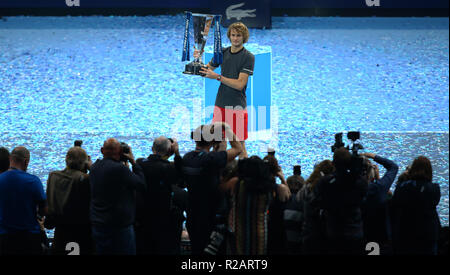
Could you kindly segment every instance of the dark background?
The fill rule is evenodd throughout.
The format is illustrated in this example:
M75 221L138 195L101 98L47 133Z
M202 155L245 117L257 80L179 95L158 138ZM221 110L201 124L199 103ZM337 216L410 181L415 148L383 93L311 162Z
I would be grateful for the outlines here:
M0 0L0 16L29 15L47 16L84 15L138 15L175 14L188 10L195 12L209 12L214 9L214 3L227 3L227 0L133 0L80 0L80 7L68 7L65 0ZM380 0L380 7L368 7L365 0L279 0L270 2L270 11L272 16L387 16L431 16L448 17L448 0Z

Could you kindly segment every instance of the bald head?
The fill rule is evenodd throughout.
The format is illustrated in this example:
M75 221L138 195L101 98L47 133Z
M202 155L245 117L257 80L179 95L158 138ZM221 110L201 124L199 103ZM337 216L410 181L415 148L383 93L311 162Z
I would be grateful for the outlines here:
M11 153L11 158L17 161L23 161L30 158L30 152L25 147L21 146L14 148L12 152Z
M154 140L152 148L153 153L161 156L165 156L169 154L170 148L172 144L170 140L167 137L161 136Z
M113 138L108 138L104 143L102 149L101 147L101 151L104 157L107 157L112 158L118 160L120 160L121 147L120 143L117 139Z
M30 154L29 150L22 146L21 146L14 148L10 155L10 166L16 168L26 171L30 158Z

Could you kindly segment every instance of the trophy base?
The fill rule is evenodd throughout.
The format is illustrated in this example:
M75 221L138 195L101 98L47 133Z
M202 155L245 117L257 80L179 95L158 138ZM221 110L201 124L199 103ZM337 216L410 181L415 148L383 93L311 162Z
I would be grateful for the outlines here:
M195 62L195 61L190 63L186 65L185 66L185 71L182 73L186 74L195 75L205 76L205 74L200 72L201 68L207 68L207 66L200 62Z

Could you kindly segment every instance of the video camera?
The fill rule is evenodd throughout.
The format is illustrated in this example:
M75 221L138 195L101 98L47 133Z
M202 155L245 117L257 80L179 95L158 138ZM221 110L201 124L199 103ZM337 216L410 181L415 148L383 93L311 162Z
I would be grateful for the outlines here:
M130 146L126 143L124 142L120 142L120 145L122 149L122 153L120 157L120 161L124 162L128 161L128 158L123 155L125 154L129 154L131 150Z
M364 149L362 145L359 143L360 137L360 131L351 131L347 133L347 137L351 142L351 147L349 143L346 147L347 149L352 152L352 156L350 168L350 173L354 176L362 175L365 173L365 169L363 169L363 162L364 160L358 153L359 150ZM331 147L333 154L336 149L346 146L345 145L342 140L343 132L335 134L335 143Z

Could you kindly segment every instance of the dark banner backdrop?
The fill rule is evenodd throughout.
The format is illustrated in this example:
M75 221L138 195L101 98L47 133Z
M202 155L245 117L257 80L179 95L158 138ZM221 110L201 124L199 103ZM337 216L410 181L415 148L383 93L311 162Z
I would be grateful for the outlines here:
M209 0L193 0L189 1L183 0L43 0L39 1L33 0L0 0L0 8L43 8L48 7L55 8L59 8L71 6L76 6L88 8L157 8L174 8L179 9L188 8L195 9L212 8L214 4L226 4L234 1L228 0L217 1ZM332 9L377 7L384 8L412 9L423 8L448 8L448 0L347 0L343 1L329 0L276 0L278 1L271 1L270 7L275 9L296 8L334 8Z

